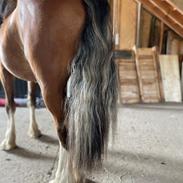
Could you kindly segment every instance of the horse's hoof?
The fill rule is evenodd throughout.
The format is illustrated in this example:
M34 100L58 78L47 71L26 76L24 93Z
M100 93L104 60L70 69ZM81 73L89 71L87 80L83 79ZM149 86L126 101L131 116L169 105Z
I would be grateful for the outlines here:
M5 151L9 151L15 149L16 148L16 144L14 143L10 143L5 139L0 145L0 149Z
M63 180L56 178L55 179L50 181L49 183L73 183L75 182L71 182L67 180L65 180L61 179Z
M56 180L53 180L48 183L60 183Z
M32 130L32 129L28 131L28 136L32 138L40 138L42 135L40 130Z

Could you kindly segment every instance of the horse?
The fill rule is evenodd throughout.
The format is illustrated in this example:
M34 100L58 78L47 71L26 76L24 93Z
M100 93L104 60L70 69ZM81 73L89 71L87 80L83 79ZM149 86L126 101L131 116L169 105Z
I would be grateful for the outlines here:
M110 5L108 0L8 0L16 2L16 7L8 17L4 19L0 29L0 77L5 91L7 104L6 109L9 120L5 138L0 147L5 150L10 150L16 147L15 128L15 122L14 118L15 110L15 104L13 98L13 76L31 82L36 82L40 87L41 91L46 107L52 115L59 142L59 158L57 171L54 180L50 183L82 183L87 182L86 173L91 171L97 166L101 166L107 150L110 129L115 129L117 92L117 72L116 65L113 59L113 44L111 27ZM31 129L36 132L39 129Z
M36 102L36 94L35 96L36 90L36 83L34 82L27 82L28 94L28 104L30 111L30 123L29 127L28 134L31 138L37 138L41 136L41 133L38 127L36 120L35 112ZM0 0L0 25L2 24L4 19L5 19L15 10L17 3L17 1L13 0ZM7 146L6 149L7 150L12 148L11 146ZM13 137L14 139L16 138L14 137ZM14 146L16 146L15 143ZM13 91L12 92L13 94Z

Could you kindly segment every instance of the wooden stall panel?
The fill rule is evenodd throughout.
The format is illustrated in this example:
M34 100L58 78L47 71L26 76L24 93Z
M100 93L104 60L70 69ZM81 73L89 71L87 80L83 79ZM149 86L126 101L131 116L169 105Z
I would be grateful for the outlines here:
M138 77L142 102L147 103L157 103L161 101L162 101L161 93L160 88L160 77L158 71L157 61L156 50L153 48L143 48L139 49L136 49L136 61Z
M120 18L120 34L119 32L120 40L120 44L119 49L132 49L133 47L136 43L136 36L137 18L137 4L135 1L131 0L120 0L120 7L121 5L120 13L121 11Z
M136 103L140 102L140 97L138 83L136 68L135 62L135 58L133 57L130 59L123 59L119 60L119 69L120 87L120 94L121 102L124 104L129 104Z
M171 55L175 54L173 55L183 55L183 39L181 38L173 32L171 31L168 32L167 47L167 54Z
M159 58L160 65L162 78L164 93L166 103L167 102L180 102L182 101L181 86L180 75L179 60L178 55L160 55Z
M120 19L121 13L121 0L112 0L110 1L111 5L112 12L113 28L113 32L115 47L117 49L119 49L120 39L120 25L121 17Z
M141 38L141 42L140 46L144 48L147 47L149 47L150 35L151 29L152 15L144 9L142 11L141 29L140 38Z

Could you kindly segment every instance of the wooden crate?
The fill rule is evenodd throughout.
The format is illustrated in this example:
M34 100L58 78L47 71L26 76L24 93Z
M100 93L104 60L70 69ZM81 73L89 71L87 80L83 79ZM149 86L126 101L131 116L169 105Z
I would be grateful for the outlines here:
M180 102L182 101L181 84L180 72L179 61L178 55L160 55L159 58L160 65L162 78L164 93L166 103L167 102Z
M131 57L125 58L119 60L119 70L120 88L120 95L121 103L126 104L139 103L140 101L140 94L139 90L137 74L135 60L134 54L132 54Z
M141 48L139 49L135 49L136 57L136 61L137 71L139 83L140 90L142 102L147 103L157 103L162 101L161 83L160 75L158 69L159 71L159 68L157 64L157 53L155 48Z

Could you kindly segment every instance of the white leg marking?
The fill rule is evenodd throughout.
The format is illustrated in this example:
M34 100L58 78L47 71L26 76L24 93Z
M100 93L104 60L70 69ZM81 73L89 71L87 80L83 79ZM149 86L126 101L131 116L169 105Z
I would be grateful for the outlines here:
M31 106L29 107L30 111L30 123L29 127L28 134L31 138L36 138L40 136L41 134L40 130L39 129L36 121L35 112L35 107L33 106Z
M16 137L15 126L14 113L12 112L10 112L8 116L8 121L6 133L5 138L2 142L0 146L0 149L4 150L8 150L6 151L14 149L16 146Z
M69 77L67 84L67 98L71 97L71 87L70 84L71 86L71 81Z
M55 179L50 182L51 183L74 183L70 180L68 179L72 178L70 176L68 165L69 167L68 162L68 153L62 146L60 142L59 158L58 165L58 166L56 174Z

